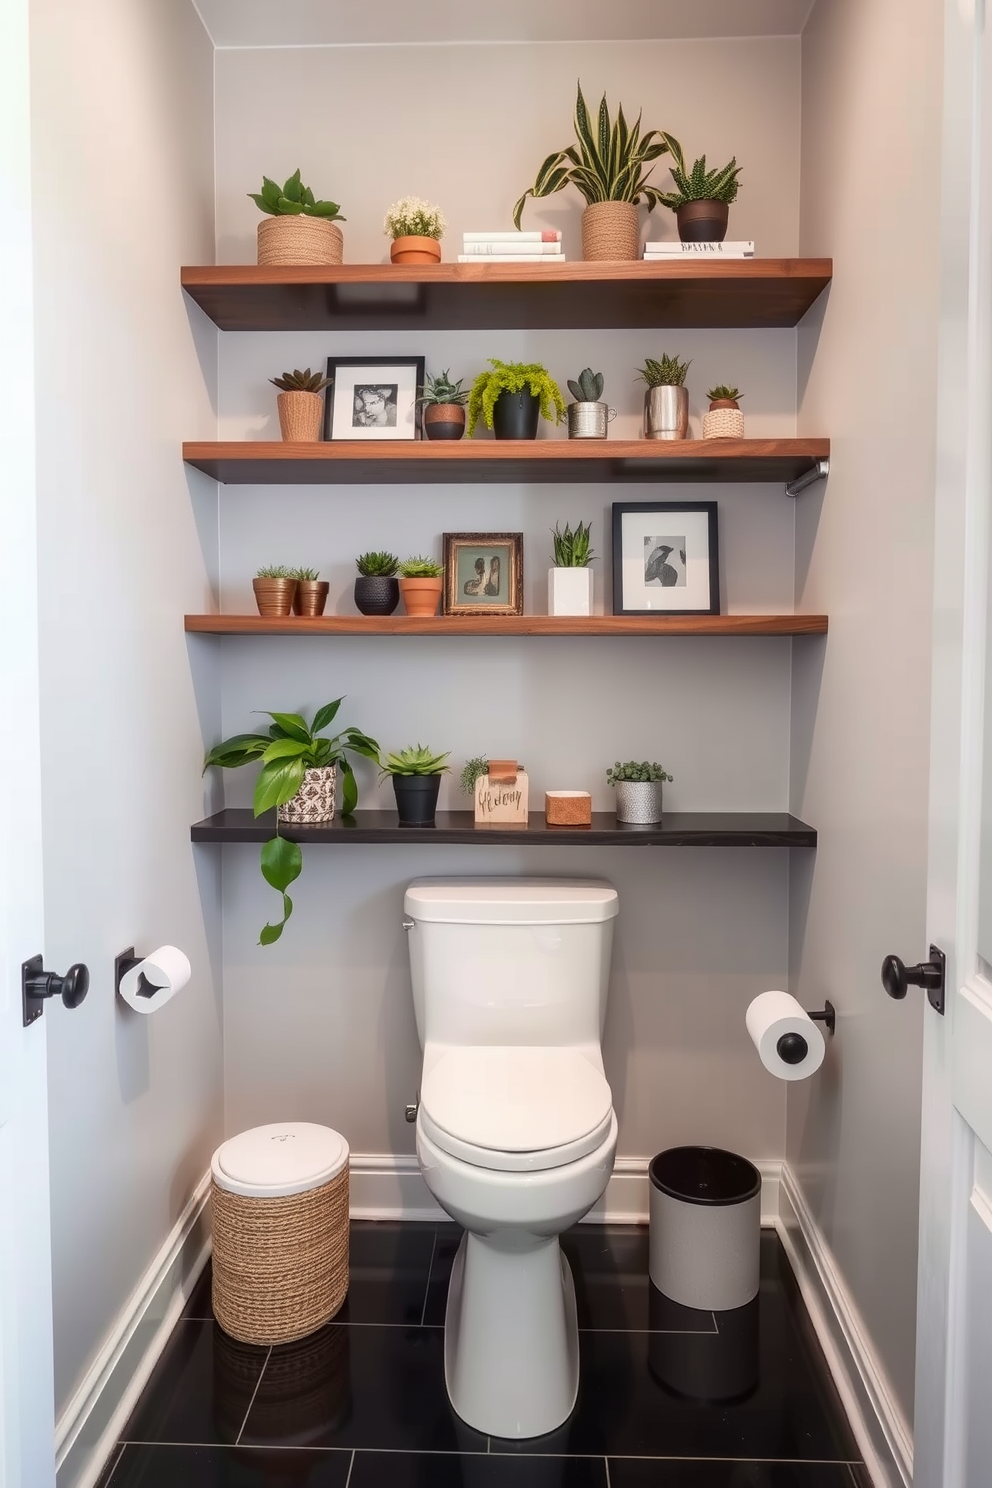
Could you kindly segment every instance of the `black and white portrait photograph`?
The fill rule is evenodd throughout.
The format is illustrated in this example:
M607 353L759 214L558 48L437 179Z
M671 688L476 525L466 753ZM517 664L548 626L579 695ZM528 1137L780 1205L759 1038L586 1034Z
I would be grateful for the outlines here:
M423 384L425 363L423 357L328 357L327 376L330 380L325 392L324 438L330 440L413 440L421 437L417 399L418 389Z
M686 539L684 535L674 536L645 536L644 541L644 581L646 586L656 586L666 588L684 587L686 583Z
M613 613L635 615L697 615L720 614L717 506L716 502L617 502L612 507L613 563Z
M353 390L353 428L392 428L396 426L398 385L394 383L386 384L357 384Z

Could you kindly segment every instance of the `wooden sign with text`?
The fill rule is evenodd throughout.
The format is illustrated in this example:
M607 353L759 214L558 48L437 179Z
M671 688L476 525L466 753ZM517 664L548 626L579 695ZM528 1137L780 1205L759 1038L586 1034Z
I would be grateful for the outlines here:
M518 767L515 761L490 761L489 772L478 777L475 788L475 826L517 824L525 827L528 823L529 797L529 781L526 772Z

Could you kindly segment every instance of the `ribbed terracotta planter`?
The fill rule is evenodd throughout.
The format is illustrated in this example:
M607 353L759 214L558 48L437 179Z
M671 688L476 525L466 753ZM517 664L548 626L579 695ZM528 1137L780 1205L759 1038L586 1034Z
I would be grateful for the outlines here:
M259 265L308 266L330 264L340 264L343 260L343 235L335 223L323 219L302 215L268 216L257 225L257 260Z
M270 578L255 578L252 582L257 607L260 615L267 617L287 616L292 613L297 584L296 579Z
M316 580L298 580L293 605L294 613L301 616L319 616L323 614L326 605L329 589L329 582Z
M438 240L423 236L408 235L392 240L389 257L394 264L426 264L439 263L441 259L441 246Z
M335 809L336 766L331 765L307 769L299 792L289 801L278 807L277 817L280 822L312 825L332 821Z
M676 210L680 241L685 242L711 242L723 241L726 235L729 219L729 203L712 200L702 200L685 203Z
M456 404L428 404L424 406L423 425L425 437L430 440L456 440L463 437L466 425L466 411L463 405Z
M319 394L307 391L295 390L280 392L277 398L277 405L282 438L284 442L316 442L320 439L324 410L324 401Z
M636 261L639 256L639 233L638 208L634 203L609 201L587 205L581 221L583 259L589 261Z
M400 578L398 582L406 613L412 616L433 616L437 614L443 588L443 580L441 576L434 578Z

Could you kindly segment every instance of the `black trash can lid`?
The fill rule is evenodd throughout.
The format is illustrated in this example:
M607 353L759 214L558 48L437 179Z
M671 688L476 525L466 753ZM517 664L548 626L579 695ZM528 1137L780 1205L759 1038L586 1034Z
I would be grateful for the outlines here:
M703 1205L730 1205L748 1201L760 1193L761 1180L759 1172L751 1162L739 1155L713 1147L686 1146L665 1150L650 1162L649 1173L652 1186L672 1197L686 1202Z

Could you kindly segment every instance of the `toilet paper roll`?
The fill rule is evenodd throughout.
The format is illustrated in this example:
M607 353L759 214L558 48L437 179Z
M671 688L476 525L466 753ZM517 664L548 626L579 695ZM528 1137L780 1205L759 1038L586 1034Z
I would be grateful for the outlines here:
M140 1013L149 1014L158 1010L189 982L191 975L191 965L185 954L176 947L167 945L159 948L132 967L121 979L119 991L126 1003Z
M796 999L784 991L771 990L757 996L748 1007L746 1015L747 1030L766 1069L780 1079L793 1081L807 1078L820 1068L825 1055L825 1042L818 1026L806 1013Z

